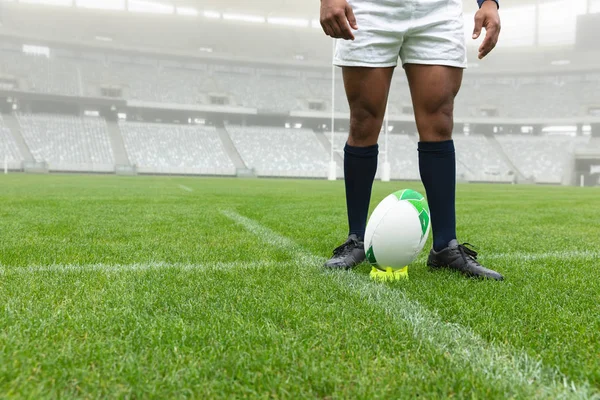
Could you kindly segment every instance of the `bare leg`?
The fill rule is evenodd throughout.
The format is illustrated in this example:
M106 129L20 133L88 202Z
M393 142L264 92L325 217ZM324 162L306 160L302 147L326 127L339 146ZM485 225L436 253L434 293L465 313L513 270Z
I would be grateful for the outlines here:
M411 91L415 116L420 137L419 148L419 166L421 177L427 193L433 229L433 249L429 254L428 265L435 268L445 267L457 270L467 275L498 280L503 280L502 275L484 267L477 261L477 253L458 243L456 239L455 193L456 181L456 166L454 144L452 140L454 99L460 88L463 70L456 68L440 66L413 65L405 67Z
M326 266L336 268L351 268L363 261L365 257L363 243L373 182L377 169L378 147L377 143L385 112L388 94L394 68L369 68L343 67L344 84L350 108L350 132L345 148L344 167L347 210L348 214L349 234L348 240L334 252L334 256L327 262Z
M454 144L452 140L454 99L460 87L463 70L451 67L408 64L405 69L408 79L412 97L415 116L420 138L419 149L419 167L422 180L425 187L431 212L434 242L433 247L437 251L447 247L450 241L456 239L455 197L456 167L454 148Z
M394 68L367 68L343 67L344 84L350 108L350 131L345 151L344 167L349 229L349 234L355 234L359 237L364 237L372 186L377 168L378 147L377 143L384 117L390 85Z
M390 86L394 68L378 68L344 67L343 72L344 84L350 109L350 131L348 142L349 146L362 147L372 146L376 144L384 118Z
M435 142L451 140L453 127L453 116L454 100L459 91L462 82L463 70L454 67L406 64L405 69L411 92L417 126L421 142Z

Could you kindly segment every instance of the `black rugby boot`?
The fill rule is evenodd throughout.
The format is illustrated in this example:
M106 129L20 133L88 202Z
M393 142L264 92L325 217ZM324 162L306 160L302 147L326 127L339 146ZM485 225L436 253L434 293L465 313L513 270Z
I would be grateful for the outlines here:
M325 267L333 269L350 269L363 262L366 259L363 240L356 235L353 234L348 237L347 241L333 251L333 256L325 263Z
M452 240L446 248L436 253L432 248L428 258L427 265L434 269L445 268L456 270L467 276L480 278L497 280L501 281L505 278L500 274L484 267L477 261L477 253L473 250L467 247L468 244L459 244L457 240Z

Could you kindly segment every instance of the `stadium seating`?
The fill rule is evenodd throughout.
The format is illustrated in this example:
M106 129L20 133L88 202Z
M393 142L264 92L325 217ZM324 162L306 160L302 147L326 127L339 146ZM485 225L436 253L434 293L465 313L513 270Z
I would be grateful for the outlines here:
M457 151L457 177L462 180L488 182L512 182L513 176L509 167L495 149L484 136L473 136L455 135L455 143ZM397 180L420 180L416 138L412 139L409 135L401 134L390 134L388 138L390 170L391 178ZM344 133L336 133L334 150L343 158L343 147L348 135ZM383 136L379 140L380 149L379 164L377 176L379 178L381 174L383 162L385 161L385 140Z
M345 145L348 138L348 133L344 133L336 132L334 134L334 151L338 154L343 158L344 158L344 152L343 150ZM328 133L326 133L327 138L330 139L331 135L328 131Z
M416 180L420 179L418 167L418 161L417 146L416 142L407 135L403 134L389 134L388 139L389 151L388 160L390 164L390 175L391 179L402 180ZM347 133L335 133L334 149L343 159L344 155L343 148L346 142L348 135ZM386 150L384 137L382 135L379 140L379 146L380 154L378 159L379 163L376 178L380 179L382 171L383 165L386 158L385 155Z
M245 127L233 125L228 125L227 129L240 155L248 167L254 169L258 176L299 177L322 178L327 176L329 156L323 146L318 141L313 131L306 129L290 129L271 127Z
M454 140L456 149L457 171L457 176L460 180L490 182L512 182L514 175L510 168L501 156L496 148L492 146L486 137L481 135L454 135Z
M418 160L417 143L407 135L401 134L388 134L388 140L389 150L388 159L390 163L391 175L391 179L412 180L416 180L420 179L418 164ZM385 148L385 141L383 137L380 140L380 148ZM386 156L381 156L382 161Z
M306 79L306 91L305 96L313 100L317 100L322 101L326 105L325 110L330 111L331 109L331 95L332 85L331 74L326 74L324 73L319 76L311 77ZM339 112L349 112L349 105L344 90L343 80L338 76L335 83L335 110Z
M574 150L577 145L590 139L587 138L575 138L563 136L546 136L542 137L518 135L497 135L496 137L507 155L514 164L527 178L539 183L561 183L564 178L565 171L571 159Z
M0 44L0 76L17 79L19 88L29 91L70 95L101 96L102 88L113 87L122 89L123 97L130 100L179 104L209 104L209 94L228 96L230 104L276 112L285 112L309 109L309 100L324 103L324 112L331 109L331 72L327 69L307 69L291 66L279 68L256 66L250 64L193 60L179 61L148 57L119 55L108 52L92 52L76 53L63 49L52 49L50 56L25 54L18 48ZM557 115L565 117L586 115L590 106L597 107L597 95L600 74L596 73L533 75L466 75L455 105L457 117L473 117L482 115L482 108L492 109L499 117L551 117ZM400 115L403 107L411 105L406 78L399 73L394 79L390 95L390 115ZM336 78L335 111L349 112L340 72Z
M6 160L8 168L13 169L20 169L23 159L21 155L9 129L5 125L3 120L0 115L0 168L4 168L4 163Z
M136 165L138 172L145 173L178 174L227 175L233 175L237 172L232 162L226 154L215 128L195 125L185 125L133 122L124 121L119 124L127 151L131 163Z
M72 60L55 56L47 57L43 55L31 55L25 54L20 51L10 51L6 49L0 51L0 75L15 78L19 83L19 89L34 92L58 94L75 96L80 94L80 89L78 79L78 70L77 66L80 60Z
M498 116L516 118L570 117L586 115L588 106L597 106L597 92L600 75L591 73L589 74L556 75L497 77L465 77L461 91L457 97L455 107L458 116L481 116L481 108L491 108L497 110Z
M200 104L206 102L203 89L208 79L205 64L198 64L195 69L191 70L175 67L160 67L157 60L146 60L142 62L138 60L128 60L108 58L99 62L90 60L82 61L81 67L86 95L95 96L101 95L100 87L114 87L122 89L123 95L126 99L153 102L179 104Z
M289 111L302 109L305 102L304 87L300 74L293 70L287 75L283 75L274 71L262 69L255 70L251 69L232 68L228 70L222 67L212 73L219 93L228 94L234 99L236 105L273 111Z
M224 65L210 65L202 63L188 64L177 64L166 61L131 59L120 57L108 57L100 62L92 60L82 60L81 68L86 95L99 96L101 87L114 87L121 88L126 99L177 104L208 104L208 94L228 95L233 105L276 111L287 111L305 108L304 86L300 72L292 70L277 71L268 69L258 69L246 67L232 67Z
M344 147L346 142L348 138L348 133L335 132L334 134L333 151L343 159L344 159ZM344 176L343 165L337 165L337 178L343 178ZM325 134L328 140L331 142L331 132L326 132ZM380 168L379 167L377 173L379 177L380 172Z
M98 50L79 51L57 48L44 55L25 54L19 46L4 42L0 46L0 74L4 87L10 89L14 81L21 90L74 96L106 96L108 88L118 88L126 100L179 105L210 104L211 95L225 96L229 105L256 108L266 114L273 112L308 111L310 101L322 103L324 112L331 111L331 71L327 68L309 68L290 65L274 67L263 64L195 59L166 59L160 56L145 56ZM587 115L596 104L600 72L530 75L507 74L501 75L467 74L455 106L457 117L480 117L488 109L500 117L515 118L573 117ZM127 152L142 172L234 175L236 170L223 149L215 128L195 126L123 122L121 126ZM105 120L97 118L83 118L45 114L18 114L17 118L25 140L36 161L47 161L51 170L82 171L114 171L114 159ZM236 126L231 124L228 129L242 159L261 176L325 177L327 172L328 153L311 130ZM499 135L498 140L511 162L527 177L542 183L559 183L563 181L571 154L579 139ZM510 182L515 176L497 144L483 136L455 135L458 177L463 180ZM409 135L391 134L389 138L389 159L392 179L419 179L416 143ZM405 106L411 107L406 78L400 73L394 79L390 95L390 116L401 114ZM23 160L9 131L0 122L0 155L17 164ZM340 72L336 69L335 111L349 112ZM334 146L342 158L346 134L337 133ZM380 176L386 152L383 137L380 141ZM338 177L343 172L338 164Z
M500 147L492 144L491 140L481 135L454 135L457 152L457 176L460 180L486 182L512 182L516 175L500 152L502 151L525 177L539 183L557 184L564 181L574 149L588 142L590 137L505 135L496 135ZM227 155L215 128L205 126L121 121L119 125L130 162L142 173L222 175L236 175L236 167ZM22 134L35 160L39 162L47 162L51 171L114 172L114 159L105 121L100 118L45 114L15 114ZM260 176L326 178L330 155L312 130L230 125L225 127L244 162ZM389 134L388 141L391 178L398 180L419 180L417 140L403 134ZM11 133L0 118L0 163L6 158L10 169L20 169L23 159ZM343 148L347 138L347 133L337 132L334 136L334 151L343 158ZM379 164L377 178L381 177L382 167L386 157L385 139L381 136ZM338 178L343 176L342 165L338 165Z
M106 123L104 119L92 117L86 117L82 118L73 116L46 114L16 114L24 138L35 160L39 162L47 162L50 170L71 171L106 172L114 171L114 158L109 139Z

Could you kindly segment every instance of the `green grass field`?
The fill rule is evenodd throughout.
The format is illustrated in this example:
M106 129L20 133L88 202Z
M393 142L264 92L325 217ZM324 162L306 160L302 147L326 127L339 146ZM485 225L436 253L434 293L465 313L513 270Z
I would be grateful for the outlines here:
M593 398L600 392L600 193L599 189L492 185L459 185L458 190L459 239L477 245L482 263L506 275L505 282L476 281L448 271L430 272L425 265L425 253L409 268L410 280L384 284L371 281L367 264L351 272L326 272L320 264L347 235L343 182L93 176L48 176L0 175L0 397L51 398L233 398L507 398ZM423 190L419 183L375 183L372 206L392 191L406 187Z

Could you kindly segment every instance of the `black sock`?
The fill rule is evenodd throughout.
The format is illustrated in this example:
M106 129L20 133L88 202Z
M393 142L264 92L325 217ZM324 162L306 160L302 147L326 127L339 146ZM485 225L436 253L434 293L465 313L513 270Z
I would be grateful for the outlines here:
M366 147L356 147L346 144L345 148L344 167L347 209L349 228L349 234L355 234L362 239L365 233L372 188L373 182L376 174L378 161L378 144Z
M420 175L427 194L428 202L431 214L433 233L433 247L435 251L439 251L447 247L449 242L456 238L455 192L456 178L455 146L452 140L440 142L418 142Z

